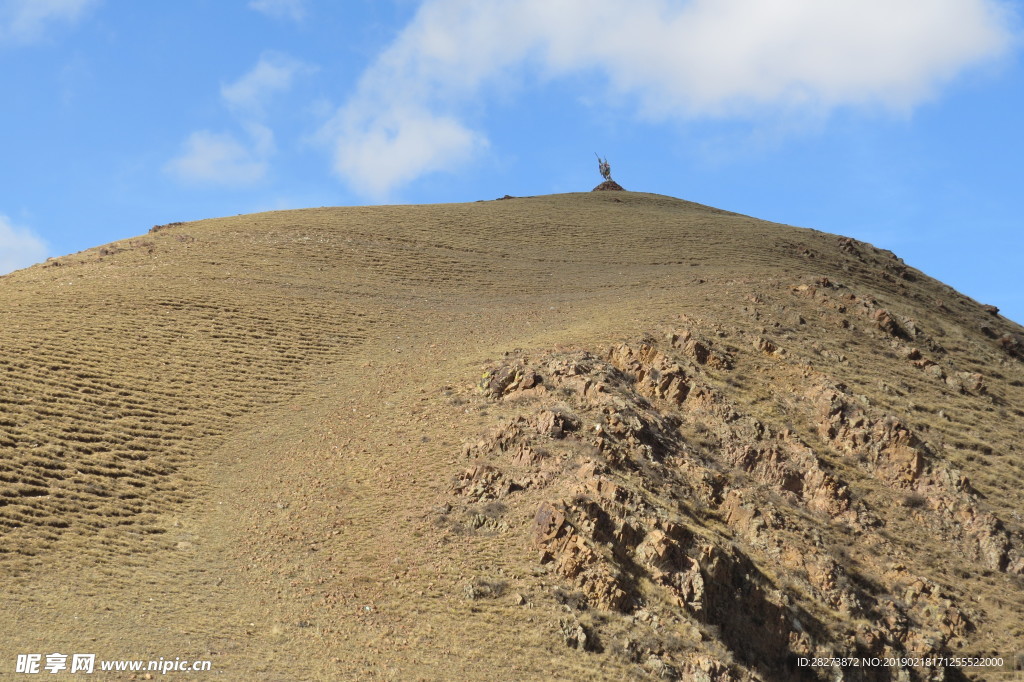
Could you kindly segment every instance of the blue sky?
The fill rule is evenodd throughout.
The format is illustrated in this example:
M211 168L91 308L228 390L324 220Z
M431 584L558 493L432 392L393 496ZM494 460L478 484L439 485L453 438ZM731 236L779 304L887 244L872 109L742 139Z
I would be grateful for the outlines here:
M448 202L588 190L599 182L594 151L610 158L614 177L627 189L667 194L775 221L849 235L893 250L909 264L1024 322L1024 279L1021 275L1024 160L1024 68L1021 63L1022 3L1008 0L498 0L180 0L170 3L111 0L0 0L0 84L6 100L0 110L0 272L144 232L158 223L304 206Z

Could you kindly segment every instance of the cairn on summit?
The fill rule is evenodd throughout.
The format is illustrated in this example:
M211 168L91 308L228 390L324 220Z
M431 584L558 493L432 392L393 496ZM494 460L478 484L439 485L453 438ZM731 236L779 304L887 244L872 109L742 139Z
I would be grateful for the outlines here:
M598 168L600 173L605 180L591 191L606 191L610 190L619 191L625 191L622 187L611 178L611 174L610 165L606 158L602 158L594 152L598 159L599 164Z

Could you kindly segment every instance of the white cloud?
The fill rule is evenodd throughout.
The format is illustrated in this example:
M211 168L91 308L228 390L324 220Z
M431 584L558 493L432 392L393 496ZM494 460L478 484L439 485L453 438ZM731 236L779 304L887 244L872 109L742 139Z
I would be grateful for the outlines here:
M221 95L228 106L234 110L254 115L260 114L267 99L275 93L285 91L289 89L296 74L309 68L301 62L284 54L275 52L268 52L263 54L255 66L248 72L233 83L221 87Z
M357 90L320 133L332 146L335 172L355 187L383 193L424 173L457 167L487 142L459 120L459 111L479 97L482 91L528 73L547 79L583 72L603 74L610 94L636 103L636 114L652 117L730 116L748 119L779 112L825 113L836 107L869 105L904 111L933 95L938 88L969 66L1003 54L1011 45L1010 13L1002 0L632 0L507 0L499 3L470 0L426 0L408 26L363 74Z
M44 260L47 256L47 248L44 242L29 229L18 227L12 224L7 216L0 215L0 275L14 271Z
M369 119L354 111L346 112L337 123L341 129L335 140L335 169L358 191L369 196L384 198L393 187L409 182L424 173L441 170L468 160L477 149L486 145L486 140L450 117L434 115L423 109L393 107Z
M257 124L247 124L247 130L250 139L244 143L231 133L216 133L204 130L192 133L185 142L183 153L166 164L165 170L185 182L195 184L209 184L229 186L251 185L263 179L268 171L268 159L274 148L273 134L267 127Z
M97 0L0 0L0 44L7 43L21 44L30 43L40 38L49 24L60 22L74 22L90 7L97 4Z
M305 5L303 0L251 0L249 4L249 8L260 12L274 18L281 18L290 19L297 22L302 20L306 15Z
M271 96L289 89L295 76L314 68L282 53L268 52L263 54L253 68L237 80L221 87L221 96L225 105L239 118L249 140L242 140L230 133L202 130L194 132L186 139L182 153L165 165L164 169L182 181L192 184L209 184L227 186L239 186L255 184L265 177L269 168L269 161L275 150L273 131L263 121L265 117L264 106Z

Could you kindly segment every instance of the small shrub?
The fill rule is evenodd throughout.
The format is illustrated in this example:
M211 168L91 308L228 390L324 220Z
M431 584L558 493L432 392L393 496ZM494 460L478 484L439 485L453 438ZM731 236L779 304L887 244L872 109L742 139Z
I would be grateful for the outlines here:
M503 515L507 510L507 506L503 503L495 500L488 502L482 506L481 513L486 517L492 519L496 519Z
M905 507L911 509L925 507L927 500L923 495L912 493L904 497L902 504Z
M507 583L502 581L488 581L480 579L476 579L466 585L465 592L467 599L473 600L498 598L505 594L507 587Z
M552 594L558 602L575 610L585 610L588 605L587 597L582 591L570 591L560 587L556 587Z

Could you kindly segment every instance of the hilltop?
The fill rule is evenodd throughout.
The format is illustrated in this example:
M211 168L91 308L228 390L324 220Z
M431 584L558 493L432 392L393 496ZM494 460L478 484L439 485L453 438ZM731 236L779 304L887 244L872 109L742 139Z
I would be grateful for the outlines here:
M13 672L16 653L94 652L102 659L209 659L220 679L834 679L832 669L800 667L800 657L1001 656L1001 666L846 667L844 679L999 679L1024 662L1024 329L870 244L657 195L614 190L455 204L304 209L177 223L0 277L0 570L6 593L0 612L0 671Z

